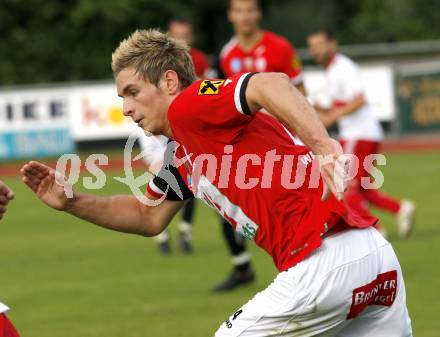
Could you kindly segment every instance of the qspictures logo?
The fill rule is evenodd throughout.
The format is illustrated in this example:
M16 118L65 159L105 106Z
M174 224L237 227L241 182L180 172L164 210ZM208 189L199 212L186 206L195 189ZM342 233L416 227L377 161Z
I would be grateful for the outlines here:
M309 188L318 188L320 181L320 166L331 163L335 165L335 169L346 171L342 181L335 173L334 182L339 192L344 190L347 182L352 181L356 178L359 168L363 167L367 175L360 179L361 186L365 189L376 189L381 187L384 181L384 176L377 166L386 164L386 157L380 154L372 154L366 157L361 163L355 155L341 155L339 158L316 156L310 151L301 155L285 154L278 154L276 148L262 154L248 153L233 157L234 145L225 145L222 156L215 156L209 153L196 155L190 153L181 145L174 141L163 144L154 136L146 134L150 141L158 143L150 152L144 151L134 157L136 140L140 137L139 131L133 131L128 138L123 150L123 176L113 178L130 189L131 193L143 204L153 206L161 203L170 189L174 191L180 198L183 194L176 176L170 172L170 167L173 166L178 169L185 168L185 173L182 177L188 184L192 185L193 192L198 188L197 183L201 181L216 182L219 189L227 188L234 184L236 188L246 190L257 188L268 189L280 184L284 189L298 189L305 186ZM81 158L75 154L65 154L58 159L56 167L58 183L64 186L66 197L73 198L73 186L79 183L87 190L98 190L103 188L108 180L103 168L109 165L109 158L103 154L93 154L87 157L84 164L87 172L93 176L84 176L80 181ZM151 165L164 168L155 173L167 183L161 199L149 199L145 193L146 185L153 176L146 171L136 176L133 164L137 161L144 161L146 165ZM251 176L249 172L261 172L260 176ZM274 170L275 166L282 169Z

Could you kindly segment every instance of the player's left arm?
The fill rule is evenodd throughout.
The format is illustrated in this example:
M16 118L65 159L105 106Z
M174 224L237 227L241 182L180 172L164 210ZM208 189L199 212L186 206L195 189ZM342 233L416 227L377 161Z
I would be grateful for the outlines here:
M337 122L337 120L345 116L352 114L357 111L366 104L366 100L363 94L360 94L343 106L337 108L329 109L325 112L324 109L319 109L320 115L321 120L326 127L330 127Z
M367 104L365 96L365 89L362 80L360 70L355 64L350 63L346 63L341 71L343 73L334 80L338 81L337 86L341 89L339 89L346 97L350 97L351 99L346 100L343 105L332 108L327 112L320 114L321 119L325 126L329 127L335 123L339 119L354 113Z
M251 113L261 110L263 108L271 115L293 130L304 143L307 146L317 155L331 159L333 161L320 167L323 178L331 192L339 199L343 198L343 186L336 186L335 181L343 181L345 174L343 164L342 167L335 164L337 159L343 154L340 144L329 136L324 126L320 120L316 112L301 93L295 88L287 75L279 73L259 73L250 77L245 94L248 106ZM330 194L326 192L323 198L327 198Z

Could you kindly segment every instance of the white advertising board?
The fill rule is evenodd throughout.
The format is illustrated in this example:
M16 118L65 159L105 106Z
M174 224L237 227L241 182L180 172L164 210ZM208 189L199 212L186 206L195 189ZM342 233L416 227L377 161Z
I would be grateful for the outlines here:
M129 118L122 115L122 99L117 96L116 88L113 82L99 84L80 84L70 86L6 90L0 91L0 133L19 131L52 130L68 130L74 141L83 141L125 138L138 126ZM394 94L393 70L391 66L383 65L361 66L362 78L365 85L367 98L371 105L377 117L382 121L390 121L395 118L396 112ZM315 68L305 69L305 84L310 100L324 106L329 106L331 102L326 87L324 72Z
M31 89L5 90L0 91L0 158L4 159L54 156L72 151L74 147L74 143L71 136L67 106L67 94L64 89L44 88L35 88Z
M380 121L390 121L394 119L396 114L394 91L394 74L391 66L382 65L374 66L361 66L361 76L365 87L367 100L371 106L375 114ZM320 70L306 68L305 73L305 85L309 99L312 103L316 102L323 106L329 107L332 103L328 93L324 71Z
M20 131L32 129L41 129L49 127L58 127L67 128L69 122L67 106L68 90L64 88L31 88L33 89L0 90L0 131L9 131L18 130Z
M118 97L115 85L112 83L109 84L76 86L71 88L68 93L68 108L72 133L75 140L84 141L91 140L114 139L126 138L132 130L138 127L129 117L123 116L122 109L122 99Z

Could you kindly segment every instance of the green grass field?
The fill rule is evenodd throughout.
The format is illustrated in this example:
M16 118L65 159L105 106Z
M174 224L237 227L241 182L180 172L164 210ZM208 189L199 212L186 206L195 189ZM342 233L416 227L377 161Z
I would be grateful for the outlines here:
M105 230L52 210L43 205L17 178L4 180L15 190L17 197L0 227L0 299L12 308L10 315L23 337L116 337L127 336L134 337L211 336L225 319L258 291L265 288L277 273L269 257L251 243L251 247L258 276L255 285L222 295L209 294L210 287L225 276L230 266L217 218L212 211L199 204L194 231L195 254L187 257L177 250L176 226L172 226L174 250L171 257L159 256L151 239L122 234ZM400 197L411 197L418 205L417 224L412 237L406 241L397 241L394 220L389 214L377 213L388 231L403 268L407 288L408 304L416 337L440 337L439 265L440 241L440 152L389 155L386 168L384 190ZM108 179L106 188L99 194L127 193L126 187L113 179Z

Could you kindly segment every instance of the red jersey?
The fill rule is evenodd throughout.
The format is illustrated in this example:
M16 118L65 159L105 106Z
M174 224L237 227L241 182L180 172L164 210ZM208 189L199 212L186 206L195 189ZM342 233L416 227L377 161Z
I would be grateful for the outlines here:
M376 218L349 212L343 203L336 200L333 196L325 202L321 201L323 186L318 170L317 183L313 189L308 186L312 179L313 156L307 147L296 144L292 132L274 118L261 112L251 115L246 102L245 93L248 81L253 74L244 74L225 80L212 80L196 81L175 98L167 112L174 139L180 144L176 151L175 164L186 185L196 197L201 199L214 208L239 232L246 237L253 240L271 255L277 268L281 271L288 269L300 261L321 244L321 235L327 228L336 225L366 227L376 223ZM289 183L296 180L296 171L304 173L304 182L297 187L285 186L286 171ZM282 156L271 164L267 162L272 155Z
M190 55L192 59L194 66L196 75L198 78L202 78L206 77L207 72L209 68L209 62L207 57L204 53L199 50L195 48L191 48L190 51Z
M298 84L302 82L302 68L300 60L292 44L286 39L281 36L269 31L264 31L261 40L255 44L251 50L245 52L238 44L237 38L233 37L223 48L220 55L220 68L226 77L230 77L237 74L248 72L282 72L288 75L292 80L294 84Z

